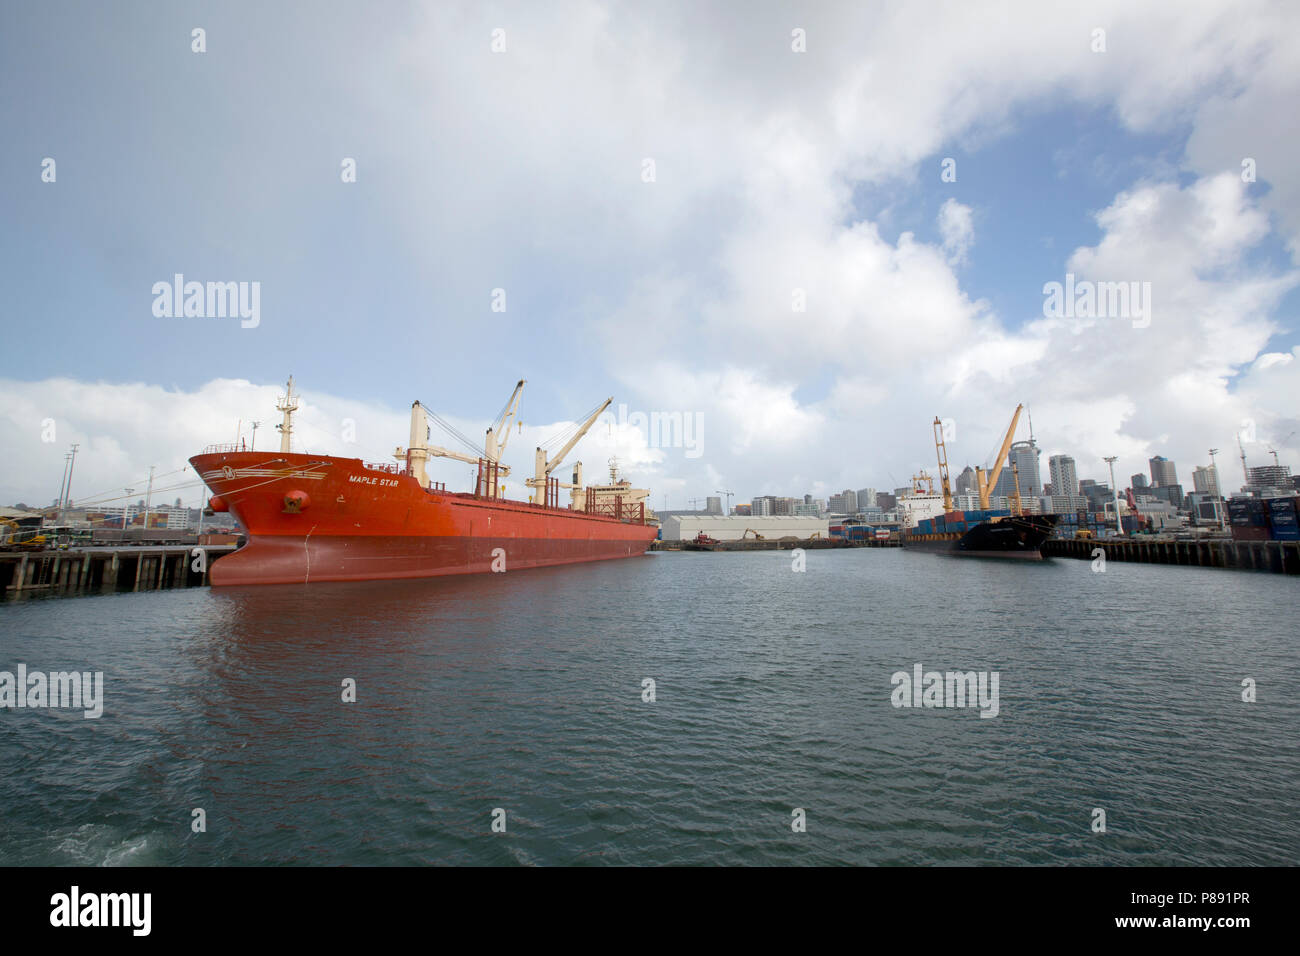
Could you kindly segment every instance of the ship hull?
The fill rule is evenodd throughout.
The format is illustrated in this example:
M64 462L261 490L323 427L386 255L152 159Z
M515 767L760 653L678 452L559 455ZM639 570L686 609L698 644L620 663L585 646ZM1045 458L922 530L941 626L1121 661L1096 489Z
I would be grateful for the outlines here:
M995 521L983 521L964 533L903 535L902 547L906 549L955 556L1038 561L1044 559L1040 549L1043 542L1051 536L1058 516L1049 514L1005 517Z
M421 488L413 478L367 465L356 459L240 451L196 456L190 460L221 505L237 517L249 535L245 547L216 561L209 572L213 586L419 578L517 570L643 555L657 532L654 526L575 511Z

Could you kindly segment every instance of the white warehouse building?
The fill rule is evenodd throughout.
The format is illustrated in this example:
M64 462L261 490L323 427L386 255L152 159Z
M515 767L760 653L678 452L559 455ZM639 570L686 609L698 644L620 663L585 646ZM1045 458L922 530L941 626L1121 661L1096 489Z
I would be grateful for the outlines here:
M754 538L753 534L746 535L747 529L765 538L774 540L791 536L805 540L816 534L823 538L829 538L829 520L810 516L719 516L681 514L662 517L662 538L666 541L688 541L703 533L716 540L738 540L744 537Z

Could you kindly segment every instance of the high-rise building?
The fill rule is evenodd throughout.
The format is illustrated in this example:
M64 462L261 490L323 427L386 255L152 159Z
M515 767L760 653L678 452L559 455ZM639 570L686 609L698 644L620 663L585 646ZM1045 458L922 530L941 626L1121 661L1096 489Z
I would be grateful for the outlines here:
M723 513L722 497L714 496L709 496L706 500L706 513L710 515L716 515L721 516Z
M848 515L857 514L858 508L858 496L852 492L842 492L838 494L832 494L828 507L833 515Z
M1008 467L1015 465L1018 472L1019 491L1022 497L1036 497L1041 494L1042 488L1039 465L1040 450L1033 439L1014 443L1010 450Z
M878 506L884 511L891 512L895 510L897 506L897 499L896 495L882 492L878 492L876 501Z
M1153 484L1157 486L1165 486L1177 484L1175 464L1162 456L1155 456L1149 460L1150 471Z
M1145 474L1139 473L1131 475L1130 486L1133 490L1145 489L1149 487L1148 479Z
M1221 497L1216 465L1195 467L1193 474L1194 493Z
M1256 466L1248 468L1248 487L1258 491L1283 490L1289 488L1292 484L1289 466L1267 465L1265 466Z
M960 495L971 494L978 494L977 480L974 470L971 466L967 465L957 477L955 487L955 493Z
M876 492L874 488L863 488L856 491L856 508L858 512L876 509Z
M1080 482L1080 493L1086 497L1088 504L1088 510L1096 512L1103 512L1107 504L1113 502L1113 493L1108 484L1099 483L1091 479L1085 479Z
M1079 496L1079 485L1075 462L1071 456L1065 455L1057 455L1049 457L1049 470L1053 496Z
M768 516L772 514L772 499L768 496L762 496L752 499L751 506L751 512L752 516Z

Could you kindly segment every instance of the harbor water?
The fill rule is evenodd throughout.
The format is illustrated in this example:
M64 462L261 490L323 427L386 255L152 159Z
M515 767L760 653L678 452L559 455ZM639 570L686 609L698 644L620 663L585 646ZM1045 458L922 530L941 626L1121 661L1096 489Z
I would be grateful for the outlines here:
M422 581L174 590L0 604L0 670L103 672L103 716L91 719L75 708L0 708L0 864L287 864L1294 865L1300 858L1300 703L1293 578L1198 568L1061 560L1032 564L950 558L890 549L825 551L792 552L664 553L595 564ZM996 717L978 707L899 707L894 674L933 671L997 674Z

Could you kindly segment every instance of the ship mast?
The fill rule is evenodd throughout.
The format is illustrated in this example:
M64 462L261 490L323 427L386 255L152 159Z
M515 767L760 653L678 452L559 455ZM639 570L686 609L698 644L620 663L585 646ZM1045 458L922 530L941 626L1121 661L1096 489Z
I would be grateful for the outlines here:
M286 395L279 399L276 407L283 413L283 419L281 424L276 426L281 435L281 445L280 450L282 454L290 453L293 414L299 407L297 398L293 393L293 377L289 376Z

